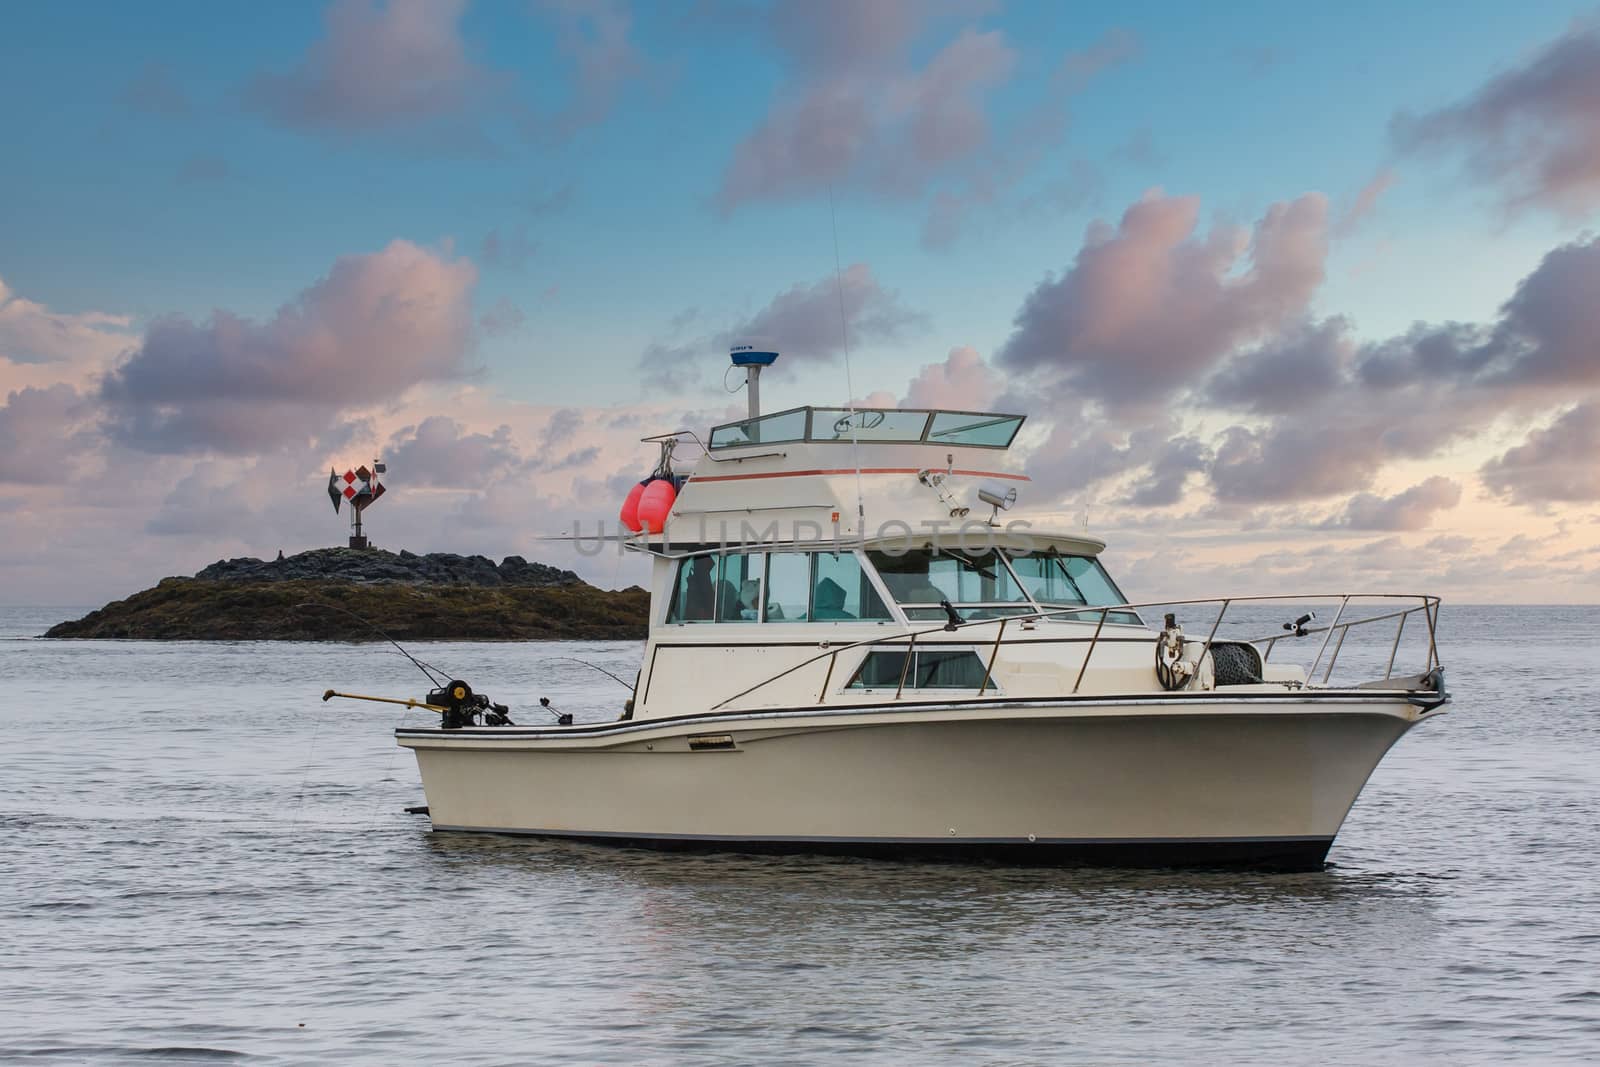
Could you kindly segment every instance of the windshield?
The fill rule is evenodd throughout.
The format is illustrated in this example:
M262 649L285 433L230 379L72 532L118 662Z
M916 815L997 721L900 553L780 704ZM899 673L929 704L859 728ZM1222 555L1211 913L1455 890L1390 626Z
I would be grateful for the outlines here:
M968 621L1051 611L1050 620L1100 622L1100 611L1062 612L1063 608L1121 605L1127 602L1098 561L1092 557L1060 555L1054 552L1029 553L988 551L966 552L947 548L910 550L899 554L871 550L866 555L909 620L917 621L943 620L947 618L940 602L947 601ZM1143 625L1136 611L1106 612L1106 624Z
M958 608L963 617L969 620L1030 613L1035 610L997 552L964 553L952 550L913 550L899 554L868 552L869 558L880 574L894 599L901 605L910 620L946 619L939 602L947 601Z
M929 420L929 413L924 411L816 408L813 413L811 440L822 441L848 440L898 442L916 442L921 440Z
M1093 607L1127 603L1126 598L1117 588L1097 559L1080 556L1065 556L1054 553L1028 553L1008 552L1008 558L1014 572L1025 590L1040 606L1048 609L1084 605ZM1108 613L1106 622L1138 624L1140 619L1132 611ZM1085 612L1056 617L1070 620L1098 620L1098 613Z
M710 433L709 448L713 450L747 445L796 441L905 443L1008 449L1026 417L994 413L975 413L921 409L863 408L817 408L803 407L715 426Z

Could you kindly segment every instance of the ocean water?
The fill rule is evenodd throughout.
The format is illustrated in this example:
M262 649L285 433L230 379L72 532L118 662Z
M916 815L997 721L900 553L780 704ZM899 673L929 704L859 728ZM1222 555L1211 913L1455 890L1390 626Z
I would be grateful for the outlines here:
M392 744L400 708L319 701L323 688L420 696L423 677L386 646L39 641L29 638L72 609L0 611L1 848L0 1062L142 1063L229 1058L260 1062L713 1064L796 1063L1594 1063L1600 1051L1600 609L1444 607L1439 644L1457 702L1392 750L1352 812L1323 872L1303 874L1017 869L813 858L659 854L576 844L428 833L426 820L401 810L423 800L411 755ZM572 656L632 678L638 644L419 644L412 650L520 709L544 695L584 719L615 715L626 691ZM1388 655L1383 642L1346 653L1350 662Z

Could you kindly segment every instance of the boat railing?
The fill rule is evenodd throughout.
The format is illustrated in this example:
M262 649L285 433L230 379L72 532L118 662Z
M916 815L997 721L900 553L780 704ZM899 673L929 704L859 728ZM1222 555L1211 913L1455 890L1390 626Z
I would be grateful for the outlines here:
M1382 681L1391 680L1402 636L1409 617L1420 614L1427 625L1427 661L1420 675L1425 675L1440 666L1435 635L1440 598L1429 594L1317 594L1261 595L1069 607L987 619L963 621L894 633L834 646L824 640L818 654L796 663L719 702L711 709L715 711L826 658L828 664L818 702L825 700L840 654L864 648L905 644L906 652L894 699L899 700L903 695L919 637L991 626L997 627L977 694L981 696L990 689L995 665L1008 627L1013 623L1030 628L1039 621L1062 616L1097 615L1095 628L1070 693L1077 694L1100 642L1109 615L1146 608L1218 605L1218 610L1195 662L1203 664L1230 609L1238 604L1338 602L1333 621L1325 626L1308 626L1302 621L1284 624L1284 632L1230 643L1245 643L1256 647L1265 663L1280 640L1323 633L1323 640L1305 675L1311 685L1331 641L1334 649L1323 671L1322 686L1327 686L1351 628L1395 619L1396 628ZM1412 605L1378 615L1347 620L1343 619L1351 603L1366 601L1417 601ZM1027 644L1026 638L1012 644Z

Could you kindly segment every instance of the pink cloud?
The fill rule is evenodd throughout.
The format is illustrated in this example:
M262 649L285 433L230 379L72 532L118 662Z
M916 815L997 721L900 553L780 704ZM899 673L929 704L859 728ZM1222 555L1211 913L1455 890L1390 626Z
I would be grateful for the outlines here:
M1234 226L1217 226L1202 238L1197 232L1199 200L1153 192L1127 210L1117 228L1095 222L1071 267L1061 277L1044 279L1025 300L1016 317L1014 332L997 355L997 365L1021 373L1038 373L1104 400L1121 401L1168 395L1194 384L1195 378L1240 343L1264 336L1302 315L1323 278L1327 244L1327 200L1316 192L1270 207L1251 233Z
M433 415L414 426L406 426L391 437L384 451L386 460L407 484L448 488L481 488L504 479L507 473L522 465L523 459L510 426L501 424L488 433L470 432L458 421L447 416Z
M105 360L127 346L133 338L130 317L99 312L63 313L18 295L0 278L0 371L4 363L21 364L79 362Z
M739 143L725 171L717 201L725 212L751 200L778 198L817 191L836 181L860 181L880 193L919 195L937 172L971 157L990 141L990 126L984 107L986 93L1009 78L1017 56L1000 32L966 28L918 67L907 58L909 47L939 13L937 8L907 3L780 3L771 10L768 28L776 44L789 55L793 74L765 119Z
M413 385L461 376L472 335L470 296L477 272L469 261L441 256L405 241L395 241L378 253L340 258L328 274L262 324L219 310L204 324L172 316L152 322L141 345L103 379L100 391L115 437L127 444L154 451L251 451L325 428L334 412L396 396Z
M1573 21L1567 30L1520 65L1495 76L1462 101L1421 115L1398 114L1391 124L1391 137L1402 151L1413 153L1464 153L1468 173L1503 189L1508 208L1542 207L1579 219L1600 204L1600 20L1590 17Z
M8 394L5 405L0 405L0 483L46 486L58 486L74 475L80 458L96 444L90 431L94 407L77 390L66 384L57 384L44 388L26 387Z
M246 88L246 101L285 126L350 133L459 114L489 86L490 76L470 60L458 25L467 0L334 0L324 16L325 36L313 45L289 73L261 72Z
M1386 167L1379 170L1368 183L1359 190L1354 200L1338 220L1334 231L1341 237L1349 236L1357 231L1374 213L1381 198L1396 182L1397 176L1392 169Z
M1460 501L1463 492L1460 484L1444 476L1433 476L1389 498L1370 493L1360 493L1349 500L1342 514L1326 523L1327 527L1379 531L1412 531L1424 529L1431 525L1438 512L1454 508Z
M842 352L846 336L850 345L893 342L924 325L923 316L905 306L897 293L882 286L867 264L857 263L845 269L838 277L831 273L811 283L798 283L775 295L762 309L715 334L676 344L658 341L647 348L640 361L647 375L658 385L681 381L685 367L704 366L703 358L706 353L725 352L730 343L758 341L775 345L785 358L778 365L778 373L789 374L799 365L834 359Z
M951 349L945 361L925 366L909 385L903 406L918 408L944 408L962 410L982 410L992 404L1000 392L1002 384L1000 377L974 348L963 346Z

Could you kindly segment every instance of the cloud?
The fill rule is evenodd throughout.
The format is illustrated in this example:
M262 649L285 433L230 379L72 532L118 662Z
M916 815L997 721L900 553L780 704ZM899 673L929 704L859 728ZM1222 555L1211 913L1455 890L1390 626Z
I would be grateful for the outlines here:
M536 6L555 26L557 47L573 64L574 78L566 105L550 114L528 118L524 126L530 135L543 139L564 140L586 127L598 124L610 115L628 82L644 74L648 66L644 56L629 38L633 18L625 5L607 0L541 0Z
M1397 176L1393 170L1387 167L1379 170L1370 181L1359 190L1354 200L1339 219L1334 229L1336 236L1347 237L1355 233L1374 212L1380 199L1397 180Z
M1113 27L1085 48L1067 52L1050 79L1046 91L982 149L954 183L935 190L921 231L921 246L932 251L953 246L974 215L1001 207L1007 194L1033 173L1064 138L1069 124L1069 101L1102 71L1135 58L1141 50L1137 36L1124 28ZM1059 175L999 213L1013 221L1031 221L1041 214L1055 215L1082 209L1097 197L1104 180L1098 168L1083 158L1056 165ZM1143 163L1152 163L1156 154L1147 134L1137 134L1128 147Z
M1327 528L1340 528L1369 531L1412 531L1424 529L1431 524L1437 512L1453 508L1460 502L1462 491L1460 484L1444 476L1434 476L1389 498L1370 493L1359 493L1349 501L1342 514L1323 524Z
M1183 502L1190 475L1206 471L1212 459L1211 449L1196 436L1182 435L1165 440L1149 463L1149 476L1134 487L1125 502L1136 507L1164 507Z
M1600 21L1592 17L1574 21L1567 30L1518 66L1493 77L1462 101L1419 115L1399 114L1391 121L1391 139L1401 151L1414 154L1463 154L1468 174L1502 188L1507 208L1543 207L1568 217L1581 217L1600 204Z
M93 445L92 437L85 427L93 408L77 390L65 384L57 384L45 388L27 387L10 393L0 411L0 483L61 487L76 473L77 462Z
M416 486L458 489L487 487L500 479L509 471L522 465L523 461L509 426L502 424L489 433L470 433L454 418L435 415L414 426L406 426L391 437L384 451L389 470L388 478L397 486Z
M106 360L134 341L130 317L99 312L63 313L19 296L0 278L0 361L21 364Z
M585 426L585 420L582 412L575 408L561 408L554 412L544 427L539 438L538 452L542 454L559 446L569 444L571 440Z
M758 340L775 345L783 357L777 366L782 371L808 363L833 360L842 350L843 333L847 331L850 347L895 341L924 323L924 317L906 307L895 292L883 288L866 264L856 263L837 276L830 274L812 283L798 283L773 297L765 307L723 331L685 343L654 342L641 356L641 367L655 384L669 384L681 378L681 367L709 352L725 351L730 344Z
M493 78L469 59L458 25L467 0L388 0L380 5L372 0L334 0L324 16L325 36L314 44L288 73L259 72L245 88L246 103L284 126L303 130L348 134L388 128L462 114L489 86Z
M1561 502L1600 502L1600 405L1600 401L1592 399L1565 412L1547 428L1533 430L1522 443L1488 462L1480 471L1480 477L1490 490L1517 503L1538 506Z
M479 326L487 336L498 337L514 332L526 323L526 315L518 304L506 297L502 297L487 311L479 317Z
M1198 198L1165 196L1156 190L1128 209L1117 228L1094 222L1072 266L1058 278L1048 277L1029 294L1015 318L1015 330L997 355L997 365L1016 372L1040 374L1073 390L1115 403L1168 395L1185 387L1238 344L1269 335L1274 329L1303 315L1323 276L1327 245L1327 200L1316 192L1272 206L1249 234L1239 227L1218 225L1203 238L1197 235Z
M846 0L777 2L767 15L766 33L789 60L790 76L764 120L737 145L723 176L717 202L726 213L746 202L815 193L835 182L858 181L882 194L918 196L940 169L970 158L989 142L991 131L984 104L987 92L1010 78L1017 56L1000 32L964 28L919 66L909 59L910 46L940 13L937 7L896 0L868 5Z
M145 523L144 531L154 535L199 538L247 539L262 517L253 503L248 482L242 478L235 463L201 462L179 480L163 498L160 507Z
M1002 388L1000 377L975 349L965 346L951 348L945 362L925 365L910 384L902 405L913 408L943 408L961 410L983 410L993 403Z
M1276 414L1303 409L1316 403L1329 390L1342 385L1358 348L1351 334L1351 323L1340 316L1319 321L1304 320L1285 329L1258 347L1229 359L1205 385L1205 400L1217 408Z
M1085 49L1067 52L1057 72L1057 78L1068 91L1079 91L1095 77L1106 70L1136 58L1141 54L1142 46L1138 36L1130 30L1120 27L1113 27Z
M1600 333L1600 304L1592 295L1600 291L1600 238L1589 238L1562 245L1546 254L1533 272L1523 279L1491 324L1447 324L1415 327L1404 336L1370 347L1363 354L1358 369L1364 382L1373 387L1424 381L1474 385L1489 388L1545 389L1600 384L1600 351L1593 342Z
M123 444L153 452L217 451L241 454L314 433L339 410L393 398L415 384L461 376L471 339L470 292L477 275L470 261L448 259L405 241L395 241L378 253L340 258L329 273L262 324L219 310L201 324L173 315L150 324L141 345L102 379L99 395L108 412L108 430Z
M1269 209L1248 243L1237 228L1218 227L1202 237L1195 228L1198 203L1153 195L1131 208L1117 229L1095 223L1067 273L1044 280L1022 303L1013 335L995 356L1007 396L1051 412L1047 439L1029 454L1026 466L1040 491L1058 498L1109 481L1118 501L1135 506L1163 507L1195 491L1193 476L1201 475L1215 505L1226 510L1292 504L1355 494L1335 521L1355 529L1409 521L1443 506L1439 482L1394 499L1372 495L1372 485L1392 462L1429 460L1503 418L1540 419L1555 405L1591 398L1600 386L1600 301L1600 238L1586 238L1550 250L1488 323L1418 324L1398 336L1362 343L1348 318L1309 316L1326 252L1326 202L1310 195ZM1580 415L1575 415L1483 468L1490 488L1520 501L1587 499L1587 477L1559 463L1549 438L1582 440ZM1512 467L1530 471L1526 487L1513 480Z
M1546 254L1536 269L1522 281L1502 310L1502 318L1495 331L1484 379L1487 385L1539 384L1561 385L1600 384L1600 299L1600 237L1566 244Z

